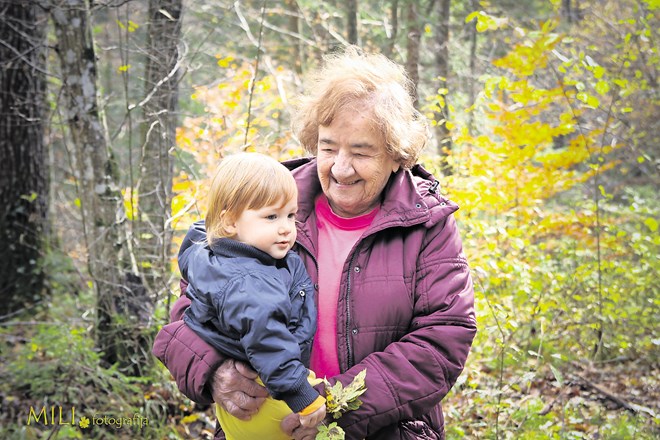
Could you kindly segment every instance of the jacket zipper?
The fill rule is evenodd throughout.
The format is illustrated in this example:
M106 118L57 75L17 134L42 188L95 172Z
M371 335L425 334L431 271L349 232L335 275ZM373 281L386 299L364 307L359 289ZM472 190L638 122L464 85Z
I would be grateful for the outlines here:
M346 308L346 325L345 338L347 349L347 370L353 366L353 362L352 345L350 340L351 336L350 328L351 322L350 304L351 284L351 279L353 263L358 251L357 247L355 251L352 255L348 266L347 285L346 302L345 300Z
M296 242L301 248L305 250L310 257L311 257L314 262L317 272L317 280L318 282L318 278L319 266L317 260L314 254L304 245L299 241L297 239Z

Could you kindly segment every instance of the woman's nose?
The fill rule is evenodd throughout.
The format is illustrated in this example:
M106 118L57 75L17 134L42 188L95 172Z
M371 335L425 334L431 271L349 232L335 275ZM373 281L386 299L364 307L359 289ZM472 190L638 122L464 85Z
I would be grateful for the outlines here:
M347 176L352 174L352 167L351 163L350 156L341 152L339 152L336 156L331 170L334 176Z

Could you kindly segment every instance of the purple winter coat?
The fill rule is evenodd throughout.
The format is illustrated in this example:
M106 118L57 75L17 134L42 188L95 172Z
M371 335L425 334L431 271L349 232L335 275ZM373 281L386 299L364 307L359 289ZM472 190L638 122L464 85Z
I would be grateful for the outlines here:
M329 380L348 384L357 373L366 368L367 391L361 398L363 404L358 410L347 413L339 421L349 440L444 439L444 421L440 402L452 387L463 368L476 332L472 282L453 214L459 207L436 193L433 176L418 165L411 170L401 170L392 176L385 189L381 208L369 228L351 251L344 266L338 302L338 351L341 374ZM182 392L198 403L210 403L211 397L206 384L224 358L198 337L180 320L188 298L181 296L171 313L172 323L166 325L156 337L153 352L169 369ZM291 170L299 186L298 235L296 248L314 282L318 281L317 254L317 235L314 201L321 190L317 175L315 159L301 159L285 163Z

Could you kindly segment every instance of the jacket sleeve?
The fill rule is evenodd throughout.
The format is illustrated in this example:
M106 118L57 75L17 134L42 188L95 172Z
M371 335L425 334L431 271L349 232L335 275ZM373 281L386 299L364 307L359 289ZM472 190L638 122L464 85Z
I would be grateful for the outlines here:
M180 391L189 398L197 403L206 405L213 402L210 389L207 385L214 372L226 358L211 346L204 341L183 322L183 313L190 303L186 295L181 295L172 308L170 315L171 322L163 327L156 336L152 350L153 354L165 365L172 375ZM181 280L181 291L185 292L187 285L186 280Z
M300 257L296 254L292 252L288 257L288 262L293 278L293 286L299 289L303 292L304 297L300 297L301 292L293 292L297 295L293 301L302 301L302 305L300 309L300 315L298 320L293 326L289 322L289 327L299 343L308 343L311 350L311 344L317 329L317 313L315 295L313 283ZM309 353L306 353L307 357L303 356L304 362L309 363Z
M320 394L308 383L308 369L301 363L299 343L287 327L291 313L291 303L288 292L280 281L272 277L252 273L235 280L230 288L232 295L222 295L223 301L216 305L218 314L221 318L221 326L239 335L241 345L248 358L251 365L255 369L273 397L285 401L294 412L298 412L309 406L318 398Z
M415 277L414 315L409 332L399 340L388 345L385 350L371 354L346 372L334 377L345 385L349 383L357 373L366 368L366 382L367 390L361 398L363 404L358 410L347 413L338 421L350 438L363 438L386 426L408 419L416 419L432 410L448 393L463 369L476 331L473 286L467 262L463 255L461 242L453 215L429 229L418 258Z

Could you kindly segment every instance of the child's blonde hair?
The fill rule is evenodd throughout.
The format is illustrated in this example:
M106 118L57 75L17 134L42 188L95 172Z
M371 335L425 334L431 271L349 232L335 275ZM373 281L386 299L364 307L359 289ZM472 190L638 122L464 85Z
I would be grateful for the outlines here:
M215 240L225 237L231 237L225 226L235 222L245 209L257 209L280 203L282 207L291 200L297 200L297 187L293 176L285 166L268 156L257 153L240 153L228 156L222 160L214 176L209 193L209 204L205 222L207 234L207 240L210 244Z

